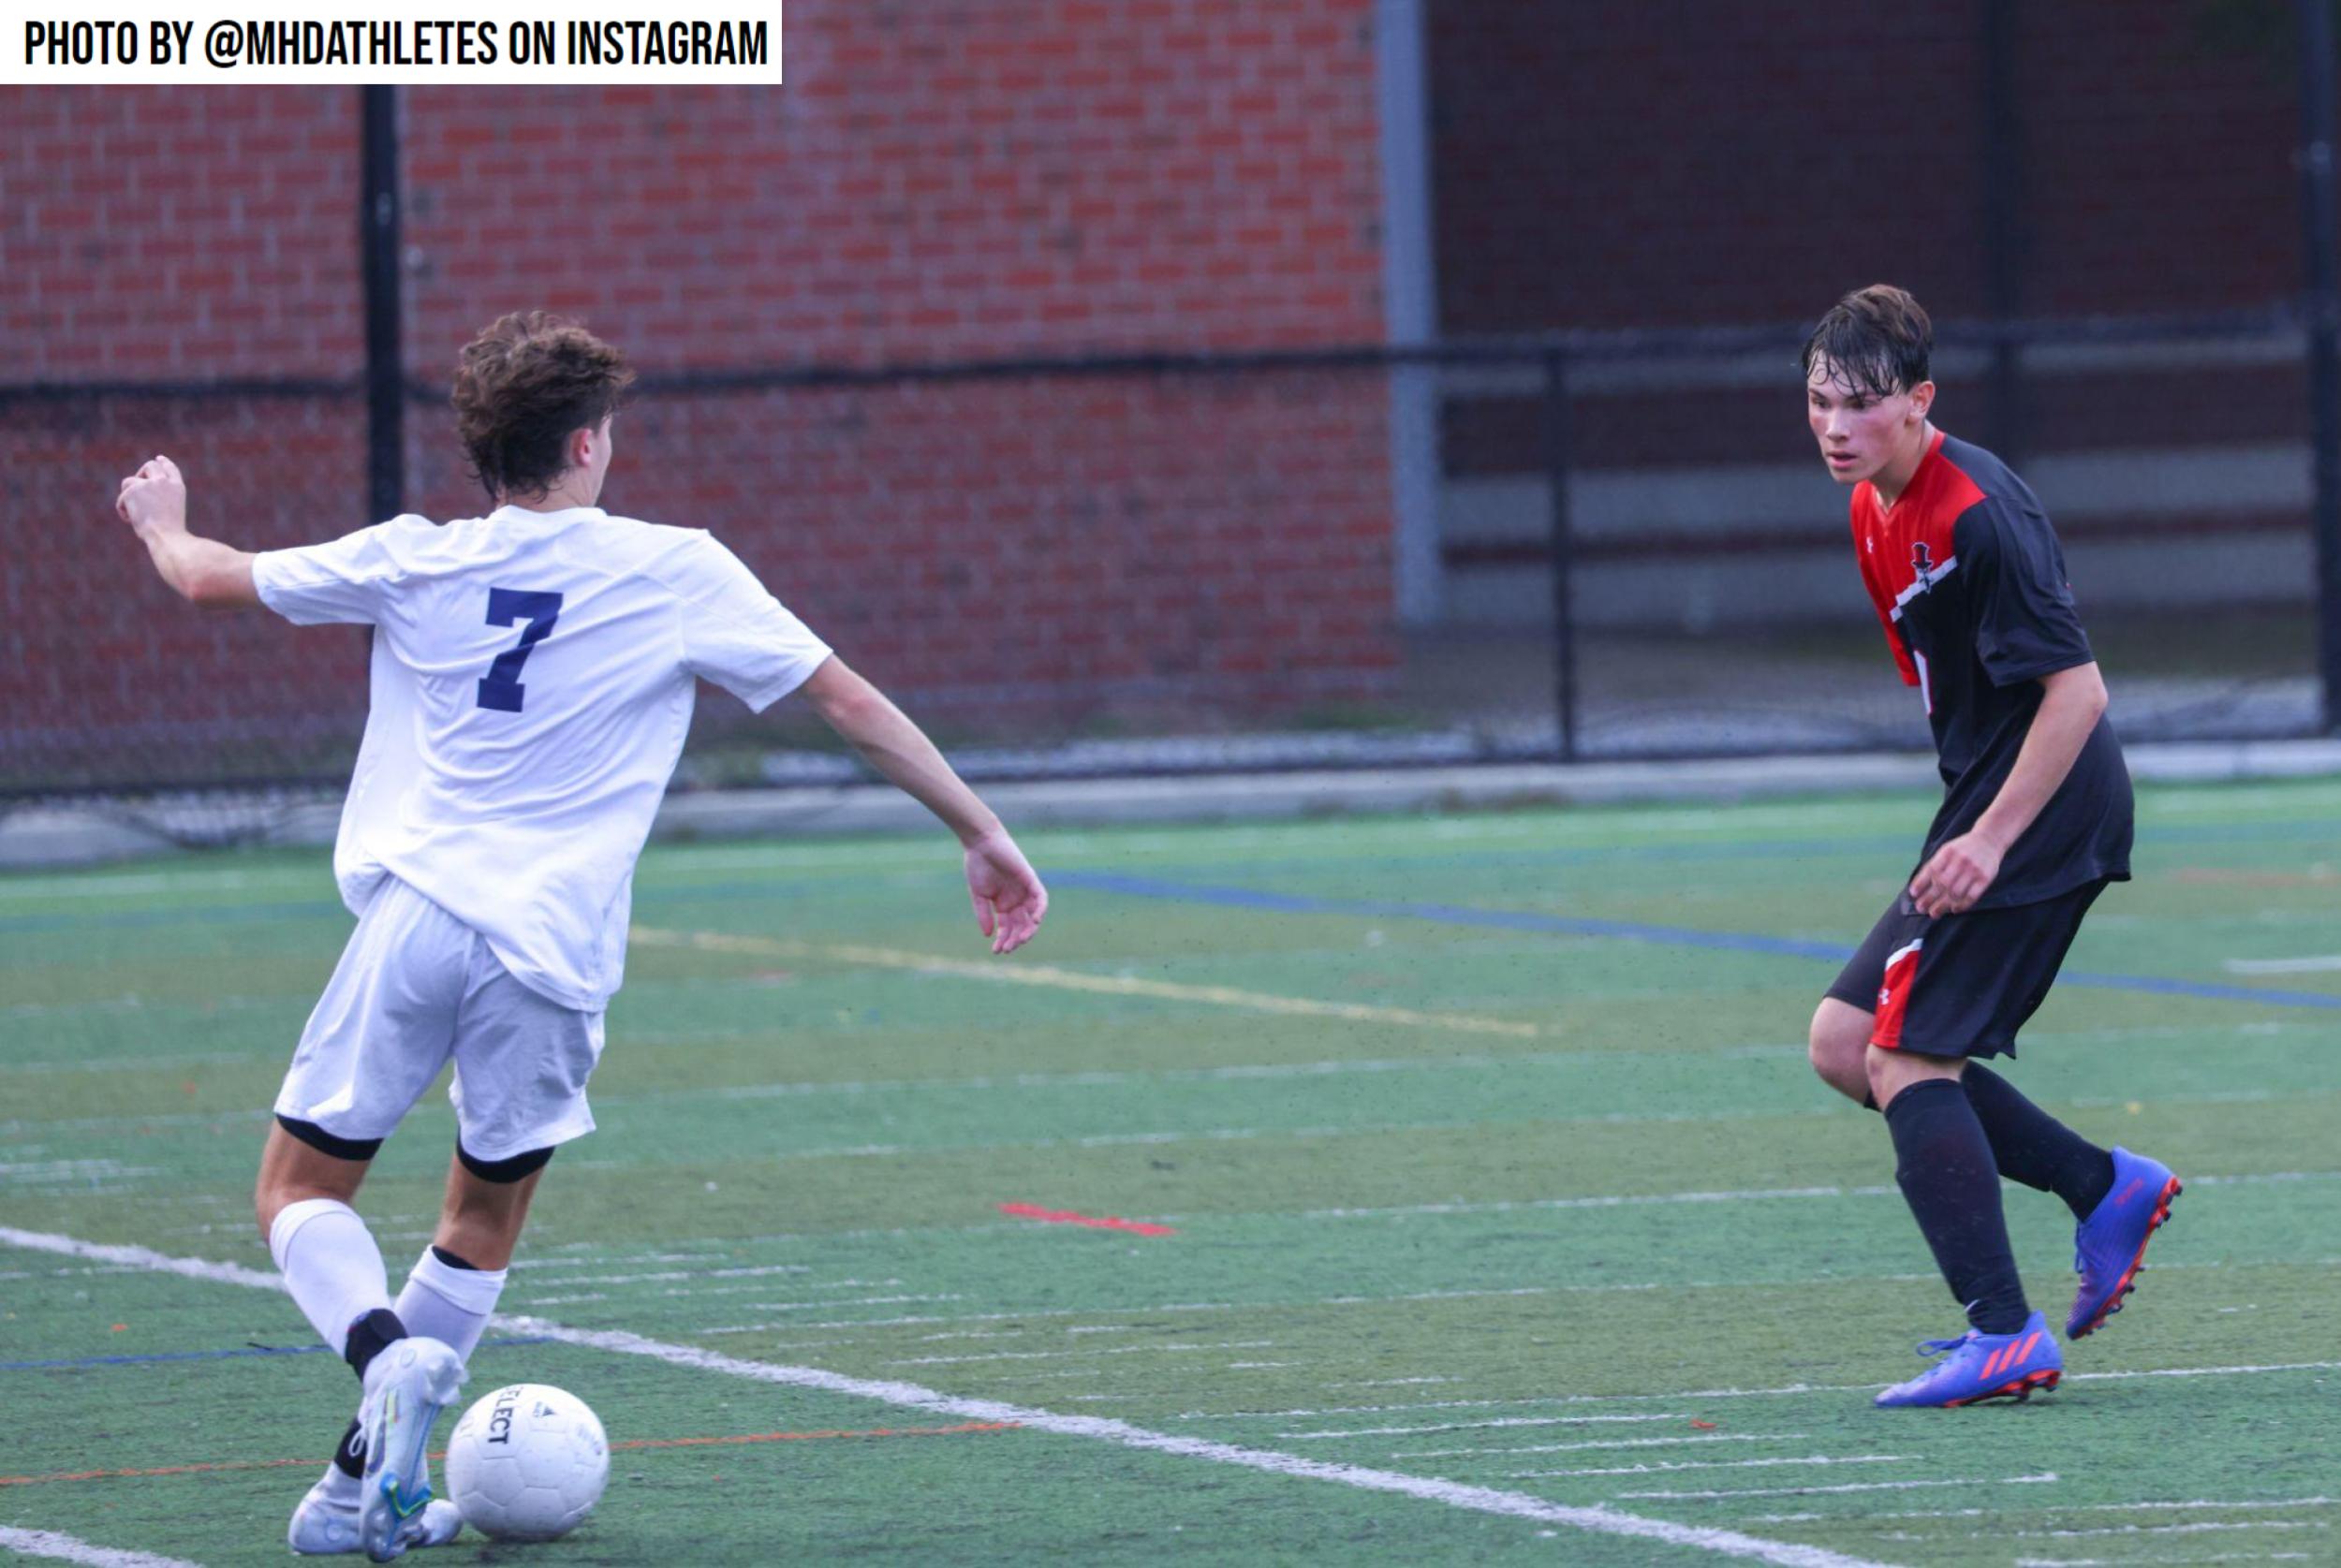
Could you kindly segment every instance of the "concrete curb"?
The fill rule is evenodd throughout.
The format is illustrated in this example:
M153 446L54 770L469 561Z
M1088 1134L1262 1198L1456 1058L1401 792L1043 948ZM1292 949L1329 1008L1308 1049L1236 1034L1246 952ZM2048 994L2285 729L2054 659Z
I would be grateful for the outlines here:
M1863 754L1680 761L1524 765L1007 783L984 785L984 795L1012 826L1030 828L1277 820L1359 813L1422 813L1642 801L1730 800L1787 795L1854 794L1932 785L1936 780L1933 757L1920 754ZM834 836L932 830L933 821L915 802L884 785L854 784L683 794L666 799L653 831L660 840L707 840L762 835ZM22 811L0 819L0 870L79 866L175 850L166 834L95 809L58 807ZM2133 773L2142 783L2208 783L2341 775L2341 740L2135 745L2126 749ZM245 813L272 844L319 845L333 842L339 803L191 803L189 813Z

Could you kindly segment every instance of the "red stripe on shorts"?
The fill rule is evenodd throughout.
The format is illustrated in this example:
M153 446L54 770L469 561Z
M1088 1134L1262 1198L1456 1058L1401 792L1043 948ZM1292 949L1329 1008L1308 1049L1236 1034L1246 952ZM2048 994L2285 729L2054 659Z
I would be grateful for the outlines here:
M1890 957L1886 965L1870 1044L1880 1048L1899 1049L1908 1000L1918 969L1924 941L1914 941Z

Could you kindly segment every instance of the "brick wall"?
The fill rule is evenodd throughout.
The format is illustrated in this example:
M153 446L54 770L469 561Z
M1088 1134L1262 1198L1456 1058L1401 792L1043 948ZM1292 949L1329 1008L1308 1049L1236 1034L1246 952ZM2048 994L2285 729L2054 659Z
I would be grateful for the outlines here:
M359 134L356 89L289 87L266 89L22 87L0 93L0 381L347 375L362 357L356 202Z
M782 90L410 89L402 93L407 372L436 387L473 330L505 310L544 305L579 315L653 374L808 363L870 365L1026 355L1354 343L1380 335L1377 159L1369 0L1053 0L982 7L889 0L804 0L789 9L789 85ZM1012 684L1019 712L1060 727L1098 720L1141 689L1196 724L1244 723L1375 689L1391 667L1385 393L1377 379L1331 386L1042 383L846 394L644 399L626 422L611 506L717 532L873 677L971 713ZM0 253L8 381L357 375L362 363L356 208L359 93L352 89L37 91L0 95ZM315 725L355 726L363 660L355 637L305 633L296 664L265 627L186 630L133 550L89 532L89 561L45 557L15 579L0 645L0 782L77 722L122 739L168 698L213 741L258 758ZM151 403L0 412L0 462L38 476L24 520L51 534L101 528L115 476L152 449L175 448L221 532L255 546L329 535L363 520L362 410L346 399L301 411ZM441 517L482 505L448 453L445 417L423 407L410 419L409 505ZM124 740L131 769L206 769L214 759L171 759ZM273 439L258 476L228 468ZM77 653L95 634L109 650L103 670Z
M1434 102L1434 179L1442 325L1450 332L1809 320L1842 290L1884 277L1913 288L1941 317L1985 315L1990 305L1984 218L1980 0L1914 0L1879 18L1772 0L1726 7L1666 0L1625 7L1427 0ZM2201 0L2146 7L2117 0L2015 7L2014 73L2023 150L2024 311L2040 315L2174 311L2254 305L2299 287L2298 211L2290 156L2297 125L2285 6L2272 36L2251 36L2245 7Z

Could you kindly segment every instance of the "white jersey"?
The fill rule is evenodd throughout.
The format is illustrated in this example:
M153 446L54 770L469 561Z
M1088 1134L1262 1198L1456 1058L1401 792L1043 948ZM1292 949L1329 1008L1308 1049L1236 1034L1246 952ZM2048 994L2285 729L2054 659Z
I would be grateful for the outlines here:
M541 513L511 506L441 526L409 514L319 546L259 553L253 573L261 601L294 623L355 623L375 625L370 714L341 822L334 866L344 902L361 914L387 876L396 876L479 933L516 979L564 1006L599 1012L621 984L633 870L685 740L699 676L723 686L758 711L804 682L832 652L707 533L643 523L590 507Z

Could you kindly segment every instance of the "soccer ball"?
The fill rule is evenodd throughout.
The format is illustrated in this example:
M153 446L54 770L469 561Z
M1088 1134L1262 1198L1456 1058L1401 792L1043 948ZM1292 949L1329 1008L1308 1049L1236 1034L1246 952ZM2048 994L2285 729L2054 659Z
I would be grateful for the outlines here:
M550 1385L522 1384L504 1386L476 1401L453 1428L444 1466L449 1493L467 1524L493 1539L549 1542L568 1532L590 1512L605 1490L610 1459L604 1429L593 1411L575 1396Z

